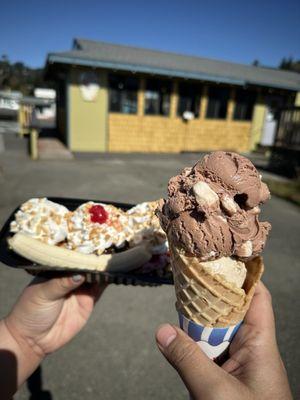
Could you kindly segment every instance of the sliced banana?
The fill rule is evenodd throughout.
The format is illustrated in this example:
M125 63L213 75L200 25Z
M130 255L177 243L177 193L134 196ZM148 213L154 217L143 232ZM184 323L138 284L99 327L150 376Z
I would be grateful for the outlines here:
M53 245L49 245L31 237L23 233L19 232L8 240L10 248L20 255L38 264L51 267L58 267L62 268L94 271L127 272L137 268L149 261L152 256L147 243L119 253L111 254L106 254L98 256L94 254L85 254Z

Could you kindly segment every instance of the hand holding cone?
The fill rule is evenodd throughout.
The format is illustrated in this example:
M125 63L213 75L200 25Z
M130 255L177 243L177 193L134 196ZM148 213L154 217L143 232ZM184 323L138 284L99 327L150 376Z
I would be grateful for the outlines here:
M168 198L160 203L157 212L162 227L167 234L177 300L176 307L181 320L185 321L184 330L189 333L190 322L193 322L191 330L208 331L205 335L201 334L200 347L203 337L206 341L204 348L212 346L209 342L209 336L212 330L220 330L229 328L236 332L240 323L244 318L264 269L263 261L260 255L270 228L269 222L259 222L260 205L270 197L269 191L252 163L244 157L234 153L218 151L205 156L203 160L198 162L191 168L186 168L177 176L170 179L168 187ZM215 358L216 351L207 351L208 357ZM230 344L227 337L223 344Z

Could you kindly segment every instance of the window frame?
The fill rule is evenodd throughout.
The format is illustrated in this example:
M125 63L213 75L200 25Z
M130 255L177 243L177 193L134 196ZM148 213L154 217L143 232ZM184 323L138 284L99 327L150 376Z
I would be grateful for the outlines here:
M228 104L230 100L230 89L229 87L221 86L222 87L216 86L209 86L208 89L207 98L208 98L206 111L205 115L205 119L222 120L226 120L228 115ZM219 92L227 94L220 97L219 96L221 104L220 103L219 108L221 108L221 110L223 105L223 110L222 115L224 116L215 116L217 110L215 109L218 107L217 100L218 102L218 97L216 96L217 92ZM217 104L213 104L214 109L212 110L214 115L208 115L210 111L210 104L213 101ZM211 92L215 91L215 95L211 96ZM222 102L225 98L225 102L222 106Z
M177 90L178 97L176 113L176 116L182 118L185 111L193 112L195 119L199 119L201 112L201 106L203 90L203 86L197 82L191 83L193 82L179 82L178 85L178 92ZM181 106L184 102L180 103L183 99L187 99L190 98L191 102L191 106L185 109L180 111Z
M139 78L128 75L126 75L115 73L109 73L108 76L108 90L109 94L108 103L108 112L113 114L138 115L138 94L140 82ZM112 96L119 96L118 101L118 105L117 109L113 109L112 104ZM120 85L124 85L124 88L114 87L114 85L118 86ZM129 107L129 111L126 112L126 107ZM133 107L133 111L130 111L130 107ZM133 98L129 97L133 96Z
M151 78L147 78L145 83L144 96L144 111L143 109L144 116L150 116L170 117L171 109L172 84L172 81L165 80L160 78L159 79ZM158 101L158 104L153 103L155 104L151 107L158 107L158 112L150 112L147 108L147 91L150 95L150 93L158 93L158 98L152 101ZM167 112L162 111L167 104ZM166 89L164 94L163 89ZM163 83L165 86L160 85ZM163 103L166 101L166 105ZM163 97L166 96L166 98ZM152 84L152 89L151 87Z
M257 92L254 90L250 90L239 88L235 90L235 101L233 113L232 118L233 121L252 121L253 117L254 109L256 103L257 97ZM248 104L242 100L247 99L251 100Z

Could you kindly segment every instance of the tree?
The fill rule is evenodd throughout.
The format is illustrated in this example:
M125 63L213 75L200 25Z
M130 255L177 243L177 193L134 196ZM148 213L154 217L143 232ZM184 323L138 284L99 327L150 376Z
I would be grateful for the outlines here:
M279 65L279 69L292 71L300 73L300 60L294 60L293 57L283 57Z
M43 71L42 69L37 69L31 68L27 66L22 62L11 63L9 60L7 55L2 54L0 58L0 90L16 90L21 91L24 95L28 95L33 94L34 87L52 87L52 85L44 80Z
M1 62L4 62L9 63L9 60L7 55L6 54L2 54L1 57Z

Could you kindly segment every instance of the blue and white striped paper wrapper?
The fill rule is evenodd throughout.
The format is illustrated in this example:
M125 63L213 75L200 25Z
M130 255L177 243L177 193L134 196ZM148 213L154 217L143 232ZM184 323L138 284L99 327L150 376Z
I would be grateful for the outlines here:
M226 350L230 344L238 330L241 325L242 321L237 324L237 325L224 328L217 328L205 327L196 323L179 313L179 321L181 329L198 344L204 353L211 359L215 359L223 354Z

